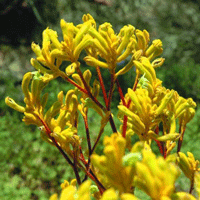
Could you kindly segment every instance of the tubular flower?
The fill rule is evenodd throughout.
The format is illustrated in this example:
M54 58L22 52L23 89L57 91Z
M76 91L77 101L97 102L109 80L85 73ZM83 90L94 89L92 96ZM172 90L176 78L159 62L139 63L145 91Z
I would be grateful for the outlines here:
M105 147L104 150L105 156L92 155L91 159L94 166L98 169L99 173L99 176L104 175L104 179L101 180L107 184L108 184L108 187L113 187L118 190L119 190L120 193L129 192L131 191L131 189L133 178L134 173L133 172L133 167L131 166L123 166L123 157L125 153L125 140L122 136L115 134L114 134L110 137L106 136L104 139L104 143ZM106 178L108 180L105 180L105 176Z
M48 28L43 31L43 38L42 47L32 42L32 49L35 53L37 57L36 59L31 59L31 65L42 73L47 74L51 74L52 78L59 76L63 77L63 73L59 68L63 61L69 61L73 63L66 67L66 75L69 76L75 72L76 67L80 67L77 63L80 54L85 48L87 55L84 59L88 65L110 69L111 74L115 72L115 78L129 71L134 65L133 60L139 60L142 55L149 60L151 60L158 56L162 53L162 42L159 40L154 40L151 46L147 47L150 40L149 34L145 29L144 31L136 30L133 26L129 25L123 27L118 34L115 33L110 23L101 24L97 30L95 21L91 15L87 14L82 16L83 24L79 24L76 26L72 23L66 23L63 18L60 22L61 30L62 28L63 41L59 41L58 38L57 32ZM131 55L130 61L121 69L116 72L115 71L117 64L127 59ZM160 66L163 62L164 59L155 62L154 66Z
M61 184L62 190L61 195L59 199L62 200L92 200L94 195L93 196L92 192L94 189L93 185L91 185L91 181L86 181L80 185L79 189L76 188L76 181L74 180L73 179L69 185L69 182L67 181ZM133 194L129 193L125 193L121 195L117 194L119 193L112 188L107 190L106 190L101 197L99 195L98 199L101 200L118 200L120 196L120 198L122 200L139 200ZM58 196L57 194L53 194L50 198L49 200L58 200Z
M8 97L5 100L6 104L12 108L20 112L24 113L23 121L28 125L33 124L39 127L41 131L41 137L46 141L52 143L51 137L54 137L58 141L60 146L66 150L69 150L69 144L73 144L79 145L79 139L77 135L76 137L77 130L75 126L77 118L78 100L73 90L69 90L65 98L65 103L63 103L64 97L62 90L58 95L57 100L45 113L45 108L49 94L45 93L41 98L42 89L43 90L47 83L47 82L43 81L44 77L39 74L39 72L29 72L25 74L22 83L22 88L24 95L24 101L26 105L25 107L19 105L12 99ZM28 89L30 85L30 90Z
M194 181L194 177L196 172L200 171L200 168L198 168L199 162L197 159L196 161L192 153L188 152L187 151L188 158L184 153L180 152L179 151L177 159L178 163L178 165L181 169L187 178L188 178L192 181Z
M27 125L32 124L39 126L41 126L42 122L40 121L38 116L44 117L44 108L47 102L48 94L44 94L40 99L41 92L44 88L47 85L41 79L41 75L37 72L29 72L24 75L22 82L22 90L24 94L24 101L26 105L26 107L19 106L14 100L8 97L7 97L5 101L7 105L20 112L24 112L24 116L23 120ZM29 91L29 87L30 85L30 89ZM59 104L58 102L57 105Z
M184 192L178 192L173 194L171 199L174 200L196 200L196 198L192 195L188 193Z
M157 157L149 150L145 150L144 148L143 153L143 158L141 162L137 162L136 165L136 175L134 179L135 186L142 190L147 194L154 200L163 200L167 199L169 200L175 189L174 183L180 174L179 170L178 169L175 165L176 164L168 162L162 157L155 158Z
M125 96L126 105L130 99L132 101L128 109L125 105L118 105L119 111L119 117L122 122L125 114L128 118L128 132L131 128L137 135L139 135L140 139L150 141L148 140L152 139L159 141L168 141L166 144L168 153L175 147L175 143L172 144L172 140L178 139L181 135L176 132L176 121L178 118L181 129L185 130L184 129L187 123L193 118L195 111L196 104L191 98L187 99L180 97L176 91L167 89L162 86L162 81L156 78L156 73L154 67L146 57L141 57L133 62L139 72L139 73L143 75L139 80L137 87L135 91L129 88L128 92ZM162 121L164 135L160 136L154 133L156 126L157 128Z
M136 50L142 50L142 55L148 58L149 60L149 61L160 55L163 51L162 47L162 43L161 40L157 39L153 41L151 46L148 47L149 42L150 40L149 33L145 30L142 31L137 29L135 34L136 34L137 39Z
M153 104L152 100L149 96L149 94L147 90L142 88L139 88L135 91L131 90L133 89L128 89L128 95L131 100L132 103L131 103L129 108L123 105L119 105L118 107L120 111L118 117L122 120L125 114L128 118L128 125L129 129L131 129L139 136L141 140L144 140L149 141L150 139L154 139L162 141L171 140L173 140L177 138L178 134L174 133L173 131L169 131L167 135L163 136L159 136L154 133L155 127L163 120L160 114L156 115L157 112L162 109L163 110L167 108L167 102L163 102L164 105L161 104L160 106ZM165 120L169 120L171 116L170 116ZM173 122L172 125L174 125Z
M65 187L62 187L62 191L59 199L62 200L90 200L90 191L91 181L88 180L81 184L81 185L77 191L77 189L73 182L70 185L67 181L67 183ZM58 196L59 195L55 194L51 196L49 200L58 200Z
M93 43L92 37L87 33L90 27L96 27L94 19L89 15L84 15L83 18L84 23L74 26L73 23L68 23L61 19L60 24L62 31L63 37L63 41L59 42L57 32L52 30L48 28L43 32L43 39L42 50L39 45L32 43L32 48L36 55L38 59L31 59L31 63L35 68L43 73L54 74L54 76L58 76L63 75L59 68L63 61L69 61L75 64L71 65L73 66L69 65L66 69L66 75L72 75L68 71L76 65L77 61L82 50Z
M93 48L98 50L93 50L93 52L98 52L95 56L90 54L84 58L87 64L93 66L97 67L98 66L104 68L108 68L111 72L115 71L117 64L126 59L132 52L135 48L135 46L136 42L134 32L135 28L134 27L130 25L126 26L123 27L118 35L116 35L113 29L111 24L107 22L101 25L100 24L98 31L94 28L90 28L89 30L89 34L94 38L93 41ZM123 74L129 70L133 65L132 60L117 74L119 75ZM99 55L104 61L99 60L98 57Z
M95 79L93 83L93 87L90 86L90 83L92 75L91 71L89 69L85 71L84 70L83 76L83 80L84 78L86 85L87 83L87 86L92 94L93 94L93 96L97 98L99 94L100 89L100 85L98 81ZM85 88L85 86L79 75L76 73L72 75L72 77L78 85L82 87L83 88ZM84 99L88 98L88 94L87 96L86 94L82 92L81 95L82 93L82 98Z
M119 199L124 200L138 200L138 198L136 198L133 194L129 193L125 193L120 196L113 188L106 190L103 195L101 199L99 200L117 200Z
M195 187L198 194L200 200L200 172L198 173L196 173L195 178Z

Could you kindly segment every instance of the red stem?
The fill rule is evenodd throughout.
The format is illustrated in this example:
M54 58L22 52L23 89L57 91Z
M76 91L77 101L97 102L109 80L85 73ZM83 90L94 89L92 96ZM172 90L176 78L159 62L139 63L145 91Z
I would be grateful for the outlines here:
M126 104L122 90L120 85L118 79L116 79L116 83L120 97L124 106L126 106Z
M128 119L126 115L125 114L123 121L122 135L125 139L126 136L127 124ZM136 77L135 82L133 87L133 91L135 91L137 87L139 74L137 74ZM127 104L126 107L129 108L131 103L131 99L129 99ZM123 103L123 100L122 101Z
M87 141L89 153L88 162L88 167L90 162L90 157L92 153L91 147L91 143L89 130L88 121L87 115L83 116L85 126Z
M79 89L79 90L88 95L88 94L87 90L78 85L78 84L66 76L64 76L64 80L65 79L70 83Z
M100 133L99 133L94 145L91 151L91 153L93 153L98 143L98 141L99 141L102 134L104 130L104 128L100 130Z
M103 194L103 193L105 190L105 188L98 179L91 169L89 169L89 167L88 163L85 159L82 152L81 146L79 147L80 151L80 155L79 159L81 160L86 167L86 171L85 169L86 176L84 180L88 179L87 178L87 176L91 178L97 185L101 194Z
M106 107L108 106L108 101L106 92L104 84L102 77L101 72L99 67L96 67L96 69L100 83L103 95Z
M116 79L116 83L120 97L122 101L122 104L125 106L127 106L125 101L123 93L119 83L118 79ZM127 119L128 119L126 115L125 114L123 121L122 135L125 139L126 135L127 123Z
M114 76L115 76L114 72L112 73L111 74L111 81L109 93L107 107L108 112L110 109L110 107L112 99L113 92L115 80L114 81Z
M126 136L127 124L128 119L127 116L124 116L123 122L122 135L125 139Z
M159 148L161 154L164 156L164 150L163 146L161 142L157 140L154 141L157 143L157 144ZM155 132L158 136L159 132L159 127L157 126L155 130Z
M77 163L78 158L77 157L77 151L73 151L74 162L73 165L74 172L75 172L78 185L82 184L81 183L81 180L78 172Z
M186 128L186 126L183 127L183 131L180 123L179 129L179 133L181 133L181 135L178 141L177 153L180 152L183 140L184 135Z
M51 134L51 131L48 126L44 120L39 117L41 116L37 116L41 122L44 126L46 131L46 133L51 140L52 140L55 145L59 150L65 158L69 164L73 167L73 163L72 162L62 149L58 144L54 137L53 137L49 134Z
M94 102L105 112L106 110L104 106L92 95L88 86L86 82L80 69L78 68L76 69L82 81L87 92L86 94L90 97L93 101Z

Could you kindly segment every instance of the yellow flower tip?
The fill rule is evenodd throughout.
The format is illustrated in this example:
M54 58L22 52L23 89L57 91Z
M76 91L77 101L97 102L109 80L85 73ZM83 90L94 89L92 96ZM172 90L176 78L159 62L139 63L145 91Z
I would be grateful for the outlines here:
M74 40L74 47L76 47L80 42L86 34L90 28L91 26L91 22L89 21L85 22L84 21L84 25L83 23L80 29L76 35L75 39Z
M77 181L78 180L74 179L70 182L70 185L73 185L75 187L77 183Z
M107 68L108 70L109 67L107 63L100 61L97 59L91 56L86 56L84 59L84 60L86 63L88 65L96 67L98 66L103 68Z
M12 98L8 97L5 98L5 103L10 107L16 110L16 111L24 113L25 112L25 108L24 107L17 104Z
M54 193L56 194L51 195L50 199L48 200L58 200L58 194Z
M156 39L151 43L153 44L155 48L160 49L162 48L162 41L160 39Z
M121 200L139 200L137 197L132 194L128 193L125 193L121 195Z
M76 193L76 188L73 186L69 185L69 186L62 190L60 198L60 200L64 200L69 199L70 200L74 200L74 196Z
M49 28L47 27L43 32L42 34L43 38L42 47L45 48L49 47L50 43L50 38L48 32Z
M163 51L162 45L162 41L159 39L157 39L153 41L152 44L147 50L145 54L148 58L150 60L151 60L156 57L160 55Z
M187 100L188 106L191 106L192 108L196 108L197 105L196 104L193 100L192 98L188 98Z
M54 46L56 48L60 49L62 46L58 39L58 37L57 32L53 30L48 28L47 30L46 28L46 34L48 34L49 38Z
M85 35L87 36L84 36L81 42L75 47L74 51L73 55L74 53L74 60L78 60L80 54L82 50L89 46L90 45L92 45L93 41L92 37L89 35Z
M138 50L142 49L141 50L145 51L149 42L149 36L147 31L146 30L142 31L137 29L135 33L137 37L137 50Z
M169 92L168 92L162 100L161 103L157 109L156 108L155 115L157 116L161 114L168 104L173 97L174 96L174 92L176 91L172 90Z
M172 200L196 200L196 198L192 195L188 193L184 192L176 192L178 193L174 193L172 196Z
M128 42L131 42L131 37L134 33L135 28L133 26L129 25L128 26L124 26L122 29L122 30L119 34L119 36L123 36L122 39L122 41L117 50L117 55L119 56L125 47L128 47L126 46L130 43Z
M146 69L147 71L148 69L148 71L151 75L152 78L155 83L156 79L156 73L154 69L149 60L145 57L141 57L141 61L143 65Z
M119 135L119 137L117 137L116 142L119 148L119 149L124 150L126 145L126 140L122 137Z
M36 44L33 42L32 41L31 47L34 52L35 53L37 57L41 56L42 54L40 46Z
M91 180L87 180L81 184L78 190L78 195L81 200L81 196L82 197L87 193L91 194L90 193Z
M101 200L117 200L118 198L118 196L113 188L112 188L110 189L109 189L104 192L102 197Z
M63 19L60 20L60 25L61 29L66 27L66 21Z
M60 184L62 185L60 185L62 189L63 189L69 186L69 182L66 180L65 179L63 183Z
M164 58L158 58L156 59L151 63L154 68L156 68L162 66L165 60Z
M89 21L91 21L93 27L96 28L96 23L93 17L88 13L89 14L84 14L82 18L83 23L84 22Z
M65 72L67 76L69 76L75 73L76 68L79 66L76 62L73 62L73 63L66 67Z
M109 157L111 156L112 158L115 154L115 148L113 146L109 145L105 147L104 150L104 154Z

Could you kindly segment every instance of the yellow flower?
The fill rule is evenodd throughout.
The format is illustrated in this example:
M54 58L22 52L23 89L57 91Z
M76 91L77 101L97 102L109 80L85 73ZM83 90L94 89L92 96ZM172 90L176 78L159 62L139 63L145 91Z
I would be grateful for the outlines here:
M65 103L63 103L64 95L62 91L58 94L57 98L58 98L48 110L45 110L46 102L47 104L48 94L46 93L41 97L42 91L48 82L49 81L43 80L44 76L43 76L38 72L29 72L24 75L22 83L22 89L25 96L24 101L26 105L25 107L19 105L12 99L8 97L5 100L6 104L12 108L20 112L24 113L23 121L28 125L33 124L39 127L41 131L41 137L46 141L52 143L50 136L56 138L60 146L67 151L71 151L69 147L69 143L74 144L74 146L78 146L80 142L78 136L75 136L78 130L74 127L78 118L77 109L78 111L78 100L74 90L69 90L65 98Z
M98 169L100 177L102 173L103 177L102 182L107 183L109 187L113 187L118 190L119 190L120 193L129 192L131 191L131 189L133 178L134 173L133 172L133 167L131 166L124 166L123 163L123 157L125 153L125 140L122 136L115 134L114 134L110 137L106 136L104 139L104 143L105 147L104 150L105 156L92 155L91 159L94 166Z
M130 25L126 26L123 27L118 35L116 35L113 29L111 24L107 22L99 26L99 30L98 31L94 28L90 28L89 30L89 34L93 37L93 43L94 49L98 49L92 51L98 53L94 54L90 54L84 58L84 59L88 65L95 66L95 67L99 66L103 68L108 68L111 72L115 71L117 64L118 63L124 60L131 54L135 47L136 42L134 32L135 28L134 27ZM129 70L133 65L132 59L131 61L128 65L124 67L122 71L116 75L120 75L123 74ZM103 61L99 60L97 56L99 55L102 59L103 57Z
M184 153L180 152L179 151L177 159L178 163L178 165L181 169L185 175L187 177L192 181L194 181L194 176L196 172L200 171L200 168L198 168L199 162L197 159L196 161L192 153L188 152L187 151L188 158Z
M171 199L174 200L197 200L194 196L188 193L184 192L178 192L173 194Z
M63 188L62 189L61 195L59 199L60 200L90 200L90 189L91 181L88 180L81 184L81 186L77 189L73 182L70 185L69 183ZM50 200L58 200L58 198L57 194L53 194L50 198Z
M154 200L158 200L169 199L169 200L175 189L174 184L180 173L178 169L175 165L174 163L168 162L162 157L160 157L156 158L156 157L151 151L147 149L146 151L144 148L143 153L143 158L141 162L137 162L136 165L136 175L134 179L135 186L142 190L147 194Z
M31 63L35 68L43 73L54 74L54 76L60 76L62 73L59 68L63 61L70 61L73 63L77 63L80 54L82 50L91 45L93 41L92 37L87 33L90 27L95 27L94 23L94 19L89 15L84 15L83 18L84 23L74 27L73 23L68 23L61 19L60 24L62 31L63 37L63 41L59 42L57 32L53 30L48 28L43 31L43 39L42 48L34 43L32 43L32 48L36 55L38 59L31 59ZM67 75L71 75L71 73L68 73L71 66L68 66L66 70L67 70Z

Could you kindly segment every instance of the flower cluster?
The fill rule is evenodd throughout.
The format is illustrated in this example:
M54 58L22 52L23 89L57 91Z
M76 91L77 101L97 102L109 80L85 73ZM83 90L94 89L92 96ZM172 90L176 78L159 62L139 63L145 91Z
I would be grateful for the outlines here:
M25 73L22 82L22 88L25 106L21 106L8 96L5 100L6 104L12 108L24 114L23 120L27 125L32 124L39 127L43 139L56 147L73 169L76 179L70 183L66 181L61 185L62 189L60 200L67 199L71 200L80 199L87 200L94 199L107 200L111 199L136 200L134 193L135 188L142 190L154 200L187 199L195 199L192 193L196 184L198 194L200 189L199 161L195 160L192 153L188 152L188 156L181 152L181 148L187 123L192 119L195 113L196 103L190 98L186 99L180 96L176 91L165 88L156 74L156 68L162 66L165 58L158 58L163 51L162 43L158 38L150 44L150 36L146 30L141 31L130 25L124 26L117 35L109 22L103 23L98 28L91 14L83 15L83 23L76 26L72 23L65 22L62 18L60 24L62 31L62 41L58 40L57 32L48 28L43 31L43 38L42 47L32 42L31 46L37 57L31 59L31 64L37 71ZM43 92L48 83L60 77L75 87L65 93L61 90L57 95L57 100L47 109L48 94ZM88 124L88 109L93 109L101 118L99 126L99 132L93 142L91 138L90 128ZM132 88L128 88L127 94L123 94L118 77L129 72L132 67L135 67L135 81ZM114 121L111 106L114 89L117 88L121 100L118 107L119 111L118 117L122 123L119 131ZM189 193L176 191L175 183L180 173L180 169L190 181L190 188ZM108 134L104 137L104 155L95 154L96 147L100 142L105 126L109 123L112 130L112 135ZM95 67L98 78L93 81L91 71L83 68L79 57L84 50L86 54L83 59L87 65ZM78 131L80 119L79 114L83 119L85 127L85 136L87 143L87 149L83 148L82 142L83 134ZM101 73L105 68L110 74L110 87L107 93ZM151 148L152 139L156 142L162 156L156 157ZM132 139L136 134L140 141L134 144ZM104 103L97 98L102 91ZM55 194L49 200L57 200L59 195ZM170 153L177 145L177 153ZM126 59L125 66L120 66ZM81 175L80 171L84 172L85 177ZM68 63L64 71L63 66Z

